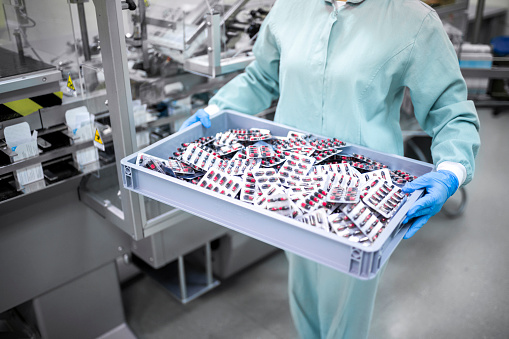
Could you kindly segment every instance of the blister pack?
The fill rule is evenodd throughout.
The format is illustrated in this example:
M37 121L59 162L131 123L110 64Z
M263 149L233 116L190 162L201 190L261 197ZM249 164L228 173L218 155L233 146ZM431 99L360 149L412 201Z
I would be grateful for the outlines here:
M277 175L275 170L270 168L259 168L255 171L253 171L254 178L258 186L263 193L269 195L273 194L275 190L278 186L278 180Z
M197 146L203 146L207 145L215 140L215 138L211 136L207 136L209 137L203 137L191 142L183 143L181 145L182 147L187 148L193 144L194 144Z
M287 156L287 159L282 166L278 174L281 183L286 186L296 186L300 184L302 177L307 175L311 170L315 160L314 158L299 154L293 153Z
M185 164L180 161L173 159L169 159L167 162L170 169L176 174L192 174L196 172L190 167L191 166Z
M232 176L219 171L216 169L211 169L206 173L198 183L198 187L199 187L228 196L229 197L234 197L240 192L242 180L238 177Z
M275 154L273 157L267 158L261 160L261 166L264 167L274 167L283 163L284 161L285 163L286 158L284 155L280 154Z
M220 158L203 149L196 144L191 144L187 149L182 156L182 161L187 164L196 169L207 171L213 166L221 160Z
M137 156L136 163L141 166L158 172L164 174L166 174L164 167L169 168L169 165L167 160L161 159L156 157L141 153L140 152Z
M385 223L377 217L376 213L371 210L367 205L360 201L359 203L351 205L346 205L342 207L342 211L353 221L364 234L368 237L370 241L374 241L381 233L385 227Z
M369 246L369 238L365 236L363 232L350 220L350 218L343 213L338 213L334 214L331 214L328 218L330 226L333 232L339 236L353 242L360 243L365 243Z
M259 161L255 159L237 159L235 160L233 159L229 161L224 170L227 174L236 175L242 175L247 171L252 171L259 166Z
M273 136L270 134L266 134L255 131L237 130L234 131L245 131L245 133L236 133L236 140L241 141L257 142L258 141L270 140Z
M417 179L417 176L414 176L408 173L401 170L397 170L393 172L391 172L391 178L395 184L402 185L403 185L416 179Z
M336 186L332 187L327 196L327 201L333 203L357 203L360 199L360 192L358 188L354 187L346 187Z
M219 150L221 155L227 155L231 154L235 152L238 152L244 149L244 146L239 143L236 142L236 143L229 145L221 146Z
M335 176L335 179L332 184L332 188L337 187L348 188L352 187L353 188L359 188L360 184L360 179L356 177L348 175L337 173L339 174Z
M249 146L245 149L247 157L250 158L269 158L274 156L275 154L272 149L268 146L264 145L258 145L260 146L254 145L250 145L252 146Z
M244 174L243 178L242 187L240 198L240 200L254 204L255 201L259 195L258 192L261 192L258 187L255 179L252 172L248 171Z
M336 138L332 138L334 139L328 139L314 140L309 143L311 146L315 147L319 151L331 149L335 149L340 148L346 146L346 143Z
M389 218L396 213L399 208L406 199L406 196L399 187L392 185L385 181L381 181L381 180L371 185L368 191L364 196L362 200L375 211L387 218Z
M320 151L314 154L313 153L313 157L316 159L316 163L321 163L338 154L342 151L341 150L333 149L329 149L331 150Z
M289 197L285 194L283 193L276 193L271 196L267 198L267 202L266 207L269 210L285 216L291 216L292 214L291 205L291 201Z
M298 200L297 205L304 212L309 212L324 206L324 204L327 194L325 190L318 188L314 188L314 190L306 193ZM302 187L305 189L308 187Z
M306 186L313 185L319 188L326 189L327 189L330 179L328 172L323 172L325 173L317 174L312 174L301 178L300 182L300 186Z
M300 221L323 230L328 231L329 231L329 225L326 211L322 208L321 208L309 213L301 216L296 219L300 220Z
M393 185L391 178L391 173L388 169L384 168L386 169L381 169L370 172L369 172L362 174L362 178L367 182L373 179L374 178L379 178L382 180L387 181L389 185Z

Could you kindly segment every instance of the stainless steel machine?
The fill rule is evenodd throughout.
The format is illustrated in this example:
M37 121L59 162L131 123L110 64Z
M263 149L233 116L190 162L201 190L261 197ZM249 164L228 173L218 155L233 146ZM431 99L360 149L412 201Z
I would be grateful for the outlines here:
M68 4L31 0L3 0L0 24L0 105L0 217L0 273L0 322L19 338L135 338L124 319L119 281L137 272L130 262L137 261L139 267L160 281L184 303L217 286L219 277L224 279L271 252L274 248L211 223L124 190L116 161L144 146L175 131L179 122L207 101L208 95L219 88L245 66L250 54L244 47L239 52L225 46L226 41L240 40L239 32L247 34L247 47L253 42L256 32L247 33L247 28L256 26L266 13L263 9L250 15L250 22L240 23L235 18L245 1L230 5L214 4L213 13L205 2L196 5L203 13L195 16L193 27L200 31L178 52L170 49L167 53L150 39L150 26L160 27L173 24L147 14L149 1L71 0ZM37 154L19 159L16 152L4 140L4 129L26 122L36 140ZM66 112L83 107L92 115L93 138L76 137L66 118ZM31 166L40 167L44 178L33 182L20 182L17 173ZM209 54L209 47L215 48L211 63L201 71L194 69L193 58ZM83 163L76 154L87 150L97 155L93 162ZM133 22L132 31L125 35L124 21ZM184 60L171 56L192 49ZM48 95L54 104L43 104L39 98ZM218 53L230 59L225 63L217 59ZM175 25L184 24L187 20L175 19ZM104 149L92 150L98 142ZM225 31L225 22L234 28ZM184 14L193 12L185 8Z

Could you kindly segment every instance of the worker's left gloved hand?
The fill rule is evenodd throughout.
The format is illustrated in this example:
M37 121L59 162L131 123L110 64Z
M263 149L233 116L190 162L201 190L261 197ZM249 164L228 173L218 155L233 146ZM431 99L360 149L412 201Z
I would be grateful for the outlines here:
M404 239L408 239L414 235L431 217L439 212L447 199L455 193L459 185L458 178L452 172L445 170L438 170L440 171L428 173L405 185L402 189L404 193L411 193L419 189L425 188L425 194L422 198L418 199L414 206L409 210L403 223L405 224L411 219L415 219L413 224L405 234Z
M179 131L197 122L201 122L202 124L205 128L209 128L211 127L211 123L209 114L204 110L200 109L190 117L184 121L184 122L180 128Z

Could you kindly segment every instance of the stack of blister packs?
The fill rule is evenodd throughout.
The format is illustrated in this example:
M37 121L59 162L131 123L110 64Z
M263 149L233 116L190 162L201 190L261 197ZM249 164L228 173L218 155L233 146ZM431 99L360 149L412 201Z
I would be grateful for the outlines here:
M291 131L287 136L273 136L269 130L262 129L230 130L183 144L167 159L162 159L145 154L138 154L137 165L195 184L199 189L208 190L299 221L307 225L333 233L348 240L370 246L384 230L389 221L406 200L406 196L401 190L402 185L417 178L398 169L390 169L385 165L359 154L344 154L345 143L337 139L318 139L313 136Z

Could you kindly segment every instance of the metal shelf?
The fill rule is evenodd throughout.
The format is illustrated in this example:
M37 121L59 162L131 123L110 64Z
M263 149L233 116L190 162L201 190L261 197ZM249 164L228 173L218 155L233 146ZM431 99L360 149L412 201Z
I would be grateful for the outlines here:
M461 72L463 77L474 78L479 78L502 79L509 79L509 67L492 67L491 69L471 68L461 68Z

